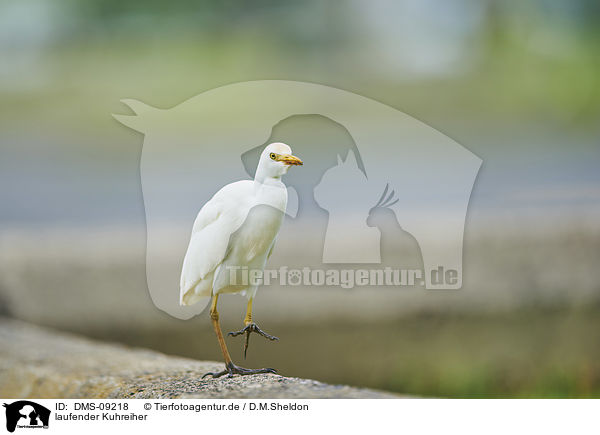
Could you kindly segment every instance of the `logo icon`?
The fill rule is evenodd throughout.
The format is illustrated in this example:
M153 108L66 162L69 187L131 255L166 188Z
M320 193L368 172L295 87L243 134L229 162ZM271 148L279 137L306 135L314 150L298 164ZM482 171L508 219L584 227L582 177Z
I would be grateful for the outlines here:
M10 433L14 432L16 428L48 428L51 411L45 407L34 402L25 400L21 400L8 404L4 403L6 418L6 428Z
M288 143L305 161L304 170L287 175L288 203L284 232L291 236L279 241L276 249L294 254L287 266L342 267L369 264L390 265L397 269L415 265L421 271L425 289L458 289L462 287L463 237L470 196L483 160L455 141L423 123L389 106L351 92L311 83L265 80L232 84L204 92L170 109L160 109L130 98L122 101L133 111L134 115L112 115L121 123L144 134L140 170L147 229L146 273L149 292L156 306L177 318L186 319L204 311L204 304L182 307L173 289L179 281L182 262L190 236L190 227L200 209L224 184L254 176L259 153L271 142Z

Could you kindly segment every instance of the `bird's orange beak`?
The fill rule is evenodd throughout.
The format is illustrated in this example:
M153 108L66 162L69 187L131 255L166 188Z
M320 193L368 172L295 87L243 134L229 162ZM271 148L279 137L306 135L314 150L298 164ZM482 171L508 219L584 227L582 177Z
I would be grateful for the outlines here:
M303 165L303 163L301 159L295 156L288 154L282 154L278 156L277 160L282 162L287 165Z

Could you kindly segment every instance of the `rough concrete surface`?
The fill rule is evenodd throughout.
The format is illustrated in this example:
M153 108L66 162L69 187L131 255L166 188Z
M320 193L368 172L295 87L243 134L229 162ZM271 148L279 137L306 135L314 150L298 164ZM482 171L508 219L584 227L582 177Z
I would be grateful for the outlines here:
M201 379L203 373L222 369L223 363L208 361L198 361L170 356L144 349L134 349L114 344L108 344L49 330L16 320L0 318L0 397L9 398L395 398L400 397L390 393L326 384L316 381L269 374L215 379Z

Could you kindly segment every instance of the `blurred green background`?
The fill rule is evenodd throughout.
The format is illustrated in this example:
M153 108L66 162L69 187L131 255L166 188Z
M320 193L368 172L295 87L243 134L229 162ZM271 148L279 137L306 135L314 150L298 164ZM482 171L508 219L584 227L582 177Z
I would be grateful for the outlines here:
M260 290L255 313L264 329L282 338L276 345L254 339L247 366L276 366L283 374L422 395L449 397L600 397L600 170L600 3L594 0L478 1L473 0L341 2L301 1L231 2L76 0L3 0L0 4L0 244L0 313L71 331L194 358L220 359L206 313L185 323L154 309L145 287L145 222L139 175L142 136L118 124L109 114L128 112L119 100L132 97L162 108L172 107L204 90L241 81L264 79L298 80L332 86L373 98L411 115L461 143L484 160L471 201L465 237L465 288L454 292L315 289L296 295L281 289ZM225 330L239 329L244 310L242 298L228 298L222 316ZM240 359L236 343L229 344L235 359Z

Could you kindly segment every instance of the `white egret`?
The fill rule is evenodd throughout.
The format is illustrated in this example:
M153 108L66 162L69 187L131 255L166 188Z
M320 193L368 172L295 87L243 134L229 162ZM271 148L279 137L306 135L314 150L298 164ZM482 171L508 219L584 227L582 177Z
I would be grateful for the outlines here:
M247 311L244 321L245 327L239 331L229 334L233 336L245 334L244 356L247 351L249 336L253 332L271 340L278 339L262 331L252 320L252 304L258 287L257 283L239 277L239 271L263 271L267 260L271 253L284 216L287 204L287 190L281 179L291 165L302 165L303 161L291 154L291 147L282 143L272 143L265 148L261 155L254 179L235 182L222 187L201 209L194 223L190 241L183 263L180 285L180 305L190 305L212 297L210 316L225 362L225 371L205 373L213 377L266 373L276 373L273 368L247 369L233 364L221 331L217 303L220 294L229 293L242 294L248 298Z

